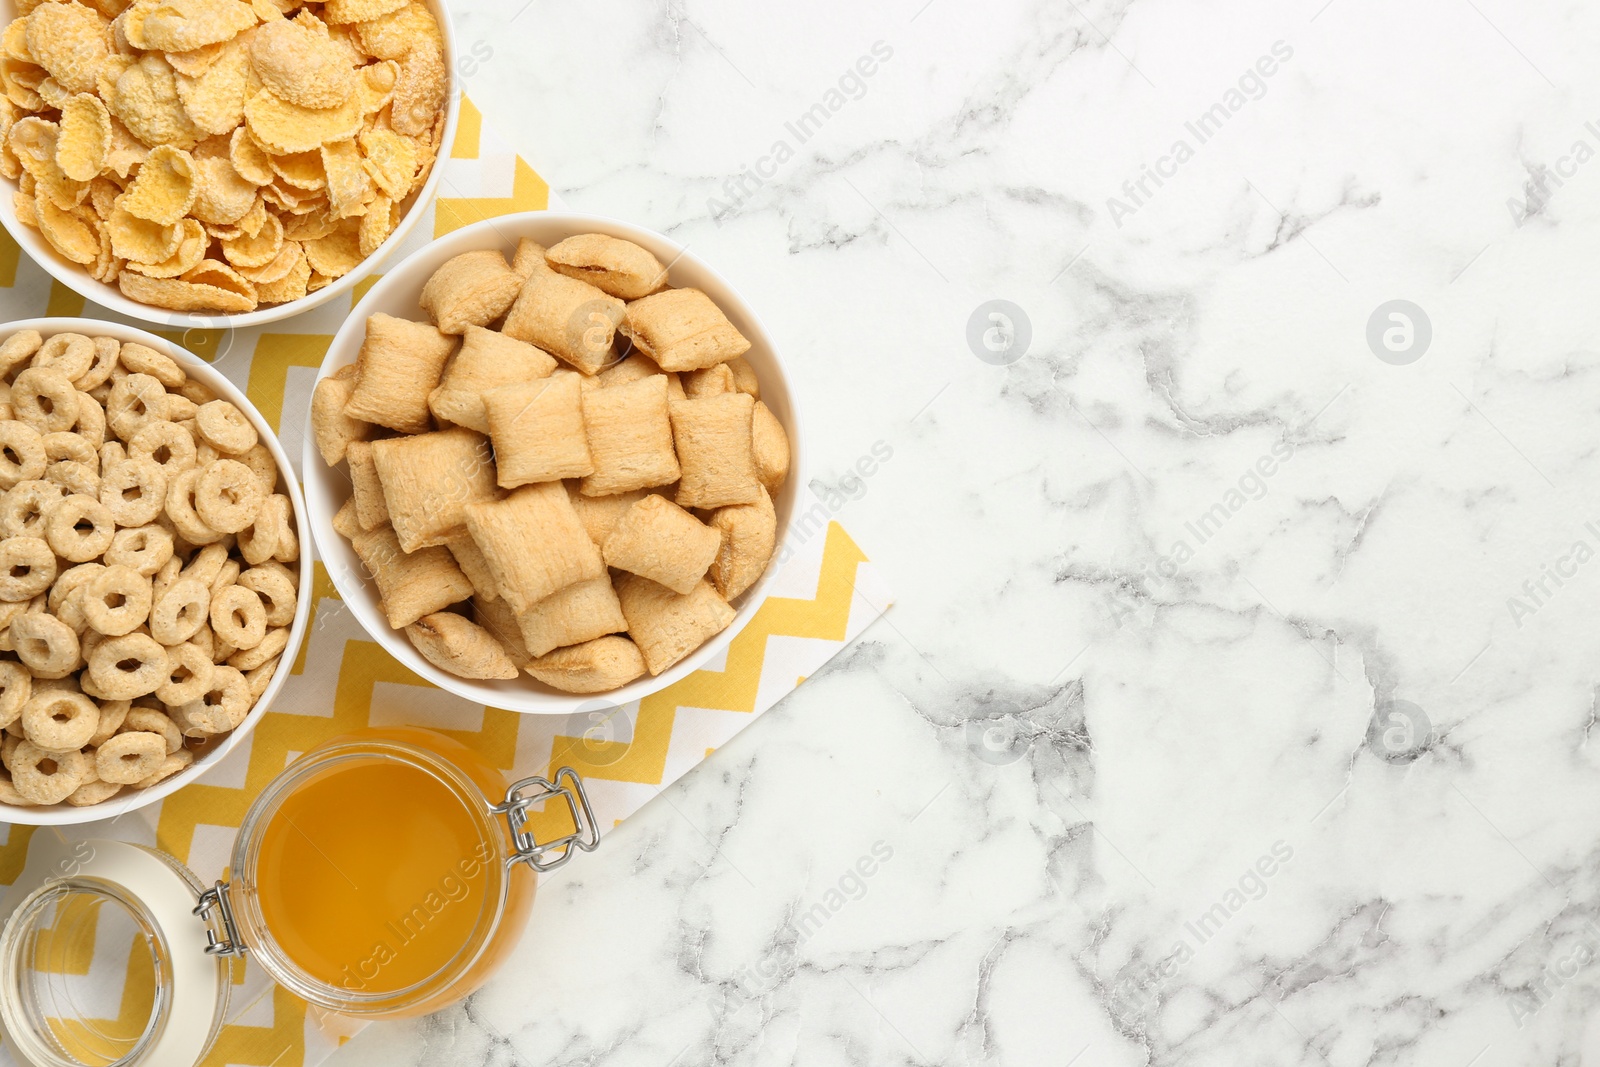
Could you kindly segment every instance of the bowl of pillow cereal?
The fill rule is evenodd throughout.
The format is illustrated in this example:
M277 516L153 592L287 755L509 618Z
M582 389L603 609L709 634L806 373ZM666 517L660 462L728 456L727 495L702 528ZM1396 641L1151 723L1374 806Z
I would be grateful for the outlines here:
M309 534L303 501L283 448L249 400L222 375L181 348L135 328L98 320L50 318L0 325L0 762L0 822L58 824L104 819L155 802L215 765L248 733L289 674L309 613L310 568L300 562Z
M445 5L432 0L0 0L0 173L8 194L0 197L0 221L35 261L65 285L105 307L151 323L223 328L275 321L344 294L373 270L421 216L439 178L433 162L455 126L460 94L451 91L453 35Z
M796 506L799 446L795 396L770 339L751 309L716 272L673 242L647 230L599 217L538 212L489 220L437 240L386 274L358 305L328 350L313 397L304 469L311 520L319 551L344 601L383 646L412 670L450 692L487 705L526 712L569 713L598 699L618 704L645 696L698 669L723 650L758 609Z

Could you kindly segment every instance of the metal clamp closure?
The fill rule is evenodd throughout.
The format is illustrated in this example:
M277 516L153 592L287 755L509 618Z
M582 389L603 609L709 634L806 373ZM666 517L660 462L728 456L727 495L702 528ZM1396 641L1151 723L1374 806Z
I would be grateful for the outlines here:
M505 801L490 808L492 812L506 816L515 850L508 860L508 865L522 861L540 873L556 870L572 858L574 848L591 853L598 845L600 836L597 824L580 777L569 767L563 767L556 773L554 782L542 777L531 777L518 781L508 789ZM565 799L575 829L571 834L540 844L526 828L528 808L556 797Z
M238 932L227 891L227 883L218 881L213 887L202 892L192 913L208 924L206 954L214 956L243 957L247 951Z

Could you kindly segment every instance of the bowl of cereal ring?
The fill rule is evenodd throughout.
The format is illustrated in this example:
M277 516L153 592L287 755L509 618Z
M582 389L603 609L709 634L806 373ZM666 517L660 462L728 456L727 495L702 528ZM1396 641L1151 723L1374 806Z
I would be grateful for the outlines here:
M460 95L451 84L455 38L443 0L155 0L0 4L0 187L0 224L54 278L92 301L135 319L162 325L223 329L275 321L331 301L371 274L424 214L441 176L435 162L454 134Z
M216 765L245 737L286 681L303 638L310 609L309 524L289 459L271 429L243 393L215 369L169 341L132 327L98 320L49 318L0 325L0 764L0 823L65 824L110 818L161 799Z
M713 662L754 616L777 575L803 482L796 392L755 310L714 269L666 236L599 216L536 212L488 220L439 239L388 271L355 308L329 347L314 392L302 469L317 548L344 602L391 655L439 687L475 702L521 712L557 714L640 699Z

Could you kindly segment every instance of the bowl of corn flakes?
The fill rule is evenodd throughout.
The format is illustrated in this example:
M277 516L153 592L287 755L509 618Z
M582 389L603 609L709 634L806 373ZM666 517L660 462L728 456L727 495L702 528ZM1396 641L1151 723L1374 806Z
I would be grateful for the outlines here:
M815 532L799 523L802 449L795 387L752 306L708 264L670 239L641 227L597 216L541 211L486 220L438 239L387 271L350 314L327 351L313 396L302 466L312 535L344 604L391 655L427 681L473 702L525 713L561 714L636 701L715 661L753 618L777 580L790 538Z
M437 184L439 148L453 137L460 99L451 83L455 38L443 0L0 0L0 191L0 224L54 278L95 303L147 323L194 328L234 328L284 319L347 293L382 262L422 216Z

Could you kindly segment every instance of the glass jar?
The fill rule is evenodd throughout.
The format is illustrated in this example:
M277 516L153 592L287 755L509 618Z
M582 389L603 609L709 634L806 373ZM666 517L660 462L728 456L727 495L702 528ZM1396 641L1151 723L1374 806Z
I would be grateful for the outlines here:
M570 768L511 784L479 754L442 734L420 729L361 730L308 751L268 785L250 807L234 843L229 880L206 888L180 863L159 851L116 840L68 842L49 832L35 833L23 873L0 901L0 1023L20 1058L41 1067L180 1067L200 1062L226 1018L230 958L249 953L271 979L321 1010L372 1020L430 1013L464 998L484 982L514 949L533 902L536 876L598 846L599 832L579 778ZM572 830L541 844L527 828L529 807L551 800L562 800ZM93 952L96 937L134 946L132 958ZM84 969L100 958L115 958L115 972L98 981Z

